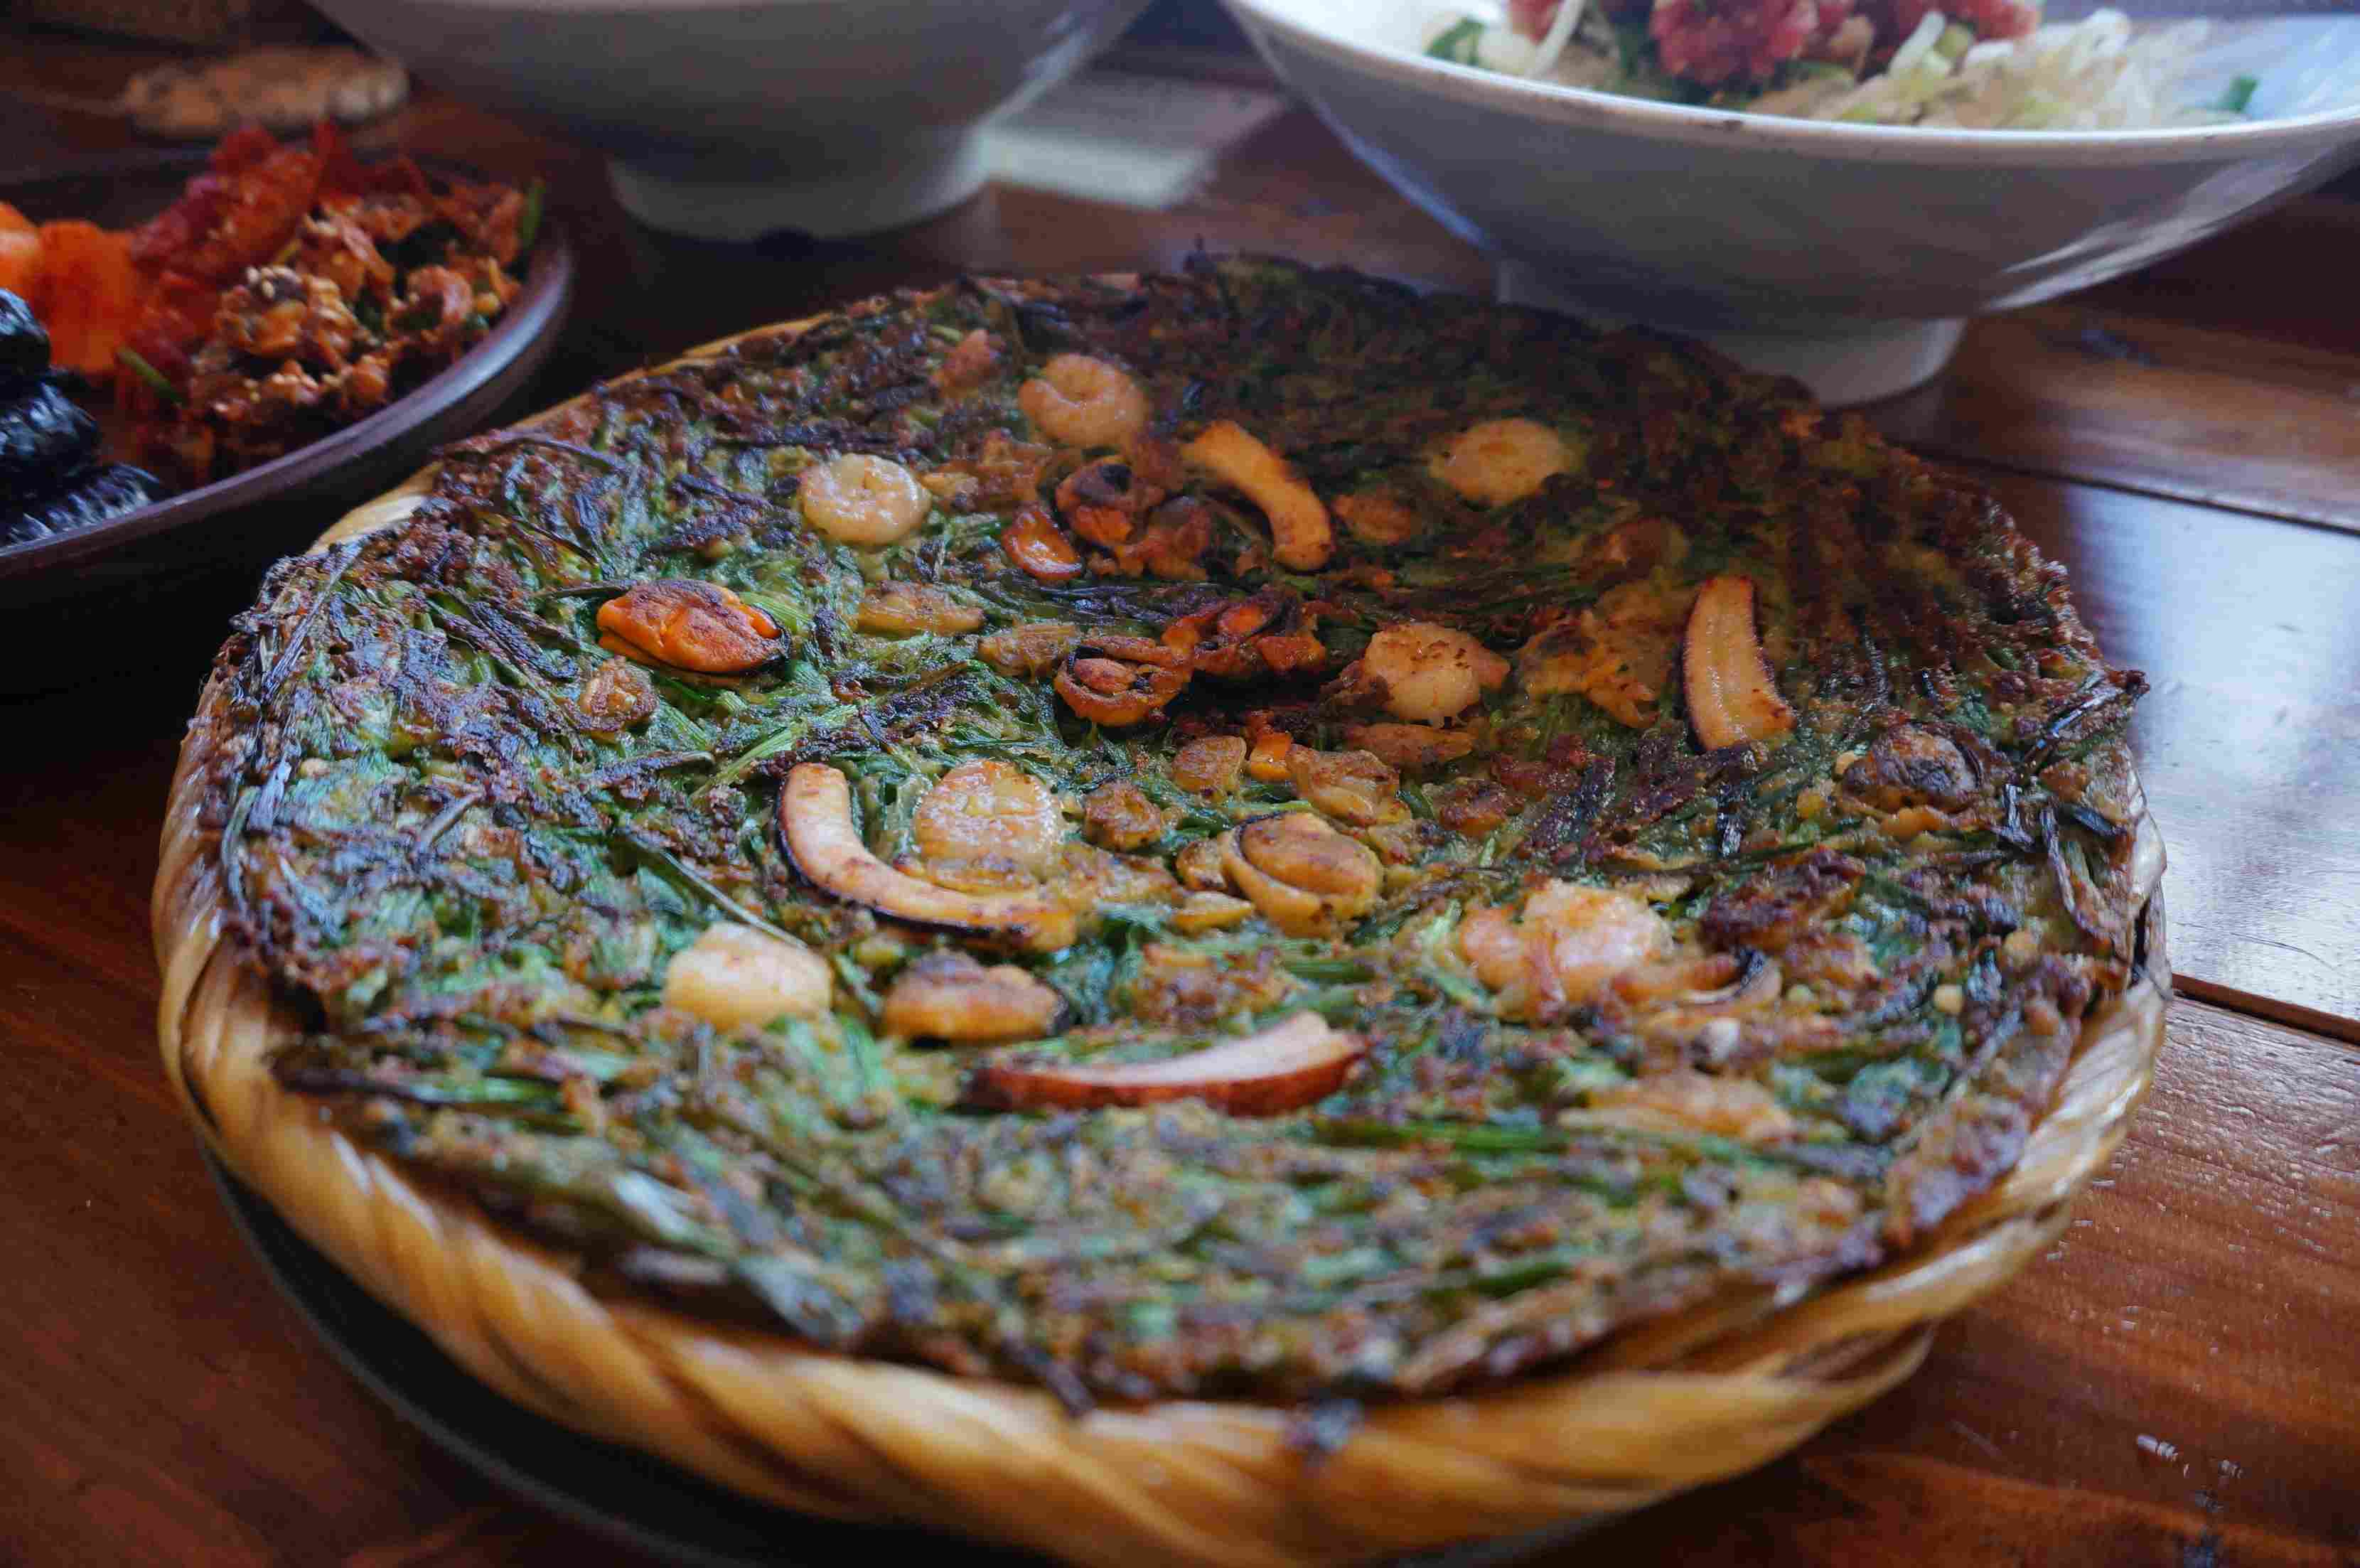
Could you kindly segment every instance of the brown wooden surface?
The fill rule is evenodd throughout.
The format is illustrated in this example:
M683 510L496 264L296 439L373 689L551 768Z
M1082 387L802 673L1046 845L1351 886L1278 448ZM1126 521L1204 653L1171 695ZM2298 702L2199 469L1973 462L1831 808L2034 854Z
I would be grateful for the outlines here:
M2166 886L2182 996L2157 1089L2116 1163L2051 1257L1945 1330L1918 1378L1781 1464L1590 1535L1553 1560L1759 1564L2360 1565L2360 325L2347 281L2360 267L2360 207L2317 198L2092 295L1981 323L1940 381L1871 413L1898 438L1977 471L2073 575L2080 605L2111 654L2155 681L2133 735L2173 860ZM150 650L145 678L10 708L0 821L0 1562L14 1563L341 1563L375 1568L639 1562L503 1493L409 1429L341 1371L243 1249L157 1068L146 907L160 807L179 731L235 594L148 625L92 626ZM696 245L635 230L607 199L597 160L428 94L375 137L551 180L587 261L577 316L534 400L727 332L958 269L1106 269L1175 265L1194 247L1270 250L1449 287L1483 288L1484 261L1389 192L1301 112L1270 127L1180 210L1149 214L999 190L928 225L869 245ZM139 57L0 34L0 166L129 144L119 124L8 100L10 82L104 93Z

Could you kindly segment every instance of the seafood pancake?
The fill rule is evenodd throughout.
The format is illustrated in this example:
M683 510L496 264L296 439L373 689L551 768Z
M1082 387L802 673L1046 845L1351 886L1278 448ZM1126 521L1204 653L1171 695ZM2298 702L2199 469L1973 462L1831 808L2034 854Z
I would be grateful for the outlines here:
M1188 1400L1292 1409L1349 1452L1349 1418L1502 1386L1563 1388L1579 1357L1678 1312L1745 1299L1790 1303L1915 1248L2018 1160L2097 1009L2139 975L2143 809L2122 735L2142 677L2107 666L2048 565L1986 496L1769 380L1676 343L1271 262L1215 261L1174 277L1053 282L973 279L761 332L453 449L396 521L281 566L220 657L186 775L233 954L272 989L274 1033L242 1077L522 1257L559 1260L585 1301L715 1345L809 1347L840 1368L931 1367L966 1385L1046 1389L1075 1420Z

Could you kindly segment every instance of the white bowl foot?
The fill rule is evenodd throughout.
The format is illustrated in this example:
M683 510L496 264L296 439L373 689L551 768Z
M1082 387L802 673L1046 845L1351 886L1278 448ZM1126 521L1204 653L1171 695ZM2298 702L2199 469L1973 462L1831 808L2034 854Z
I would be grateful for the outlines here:
M988 172L980 138L970 130L960 130L937 139L881 148L880 161L870 166L804 175L783 171L774 177L711 179L650 169L615 158L608 163L609 180L619 202L635 219L663 232L702 239L747 242L776 231L792 231L821 239L847 238L900 227L928 219L965 201L981 187Z
M1847 407L1896 395L1928 381L1944 368L1962 338L1965 319L1874 321L1832 319L1771 331L1722 332L1667 320L1648 320L1593 306L1553 274L1520 262L1502 259L1497 268L1497 294L1502 301L1557 310L1606 328L1638 324L1696 338L1753 370L1796 376L1825 407Z

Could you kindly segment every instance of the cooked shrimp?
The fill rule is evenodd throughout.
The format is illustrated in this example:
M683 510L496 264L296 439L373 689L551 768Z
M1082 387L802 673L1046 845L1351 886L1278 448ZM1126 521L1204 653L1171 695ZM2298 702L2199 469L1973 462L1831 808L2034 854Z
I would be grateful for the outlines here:
M1618 974L1664 955L1671 946L1671 930L1650 906L1625 893L1554 880L1527 897L1517 921L1499 909L1478 909L1462 923L1459 934L1460 950L1480 980L1502 995L1503 1013L1542 1019L1594 999Z
M1233 421L1218 420L1181 449L1184 459L1240 490L1262 510L1272 528L1274 556L1281 564L1298 571L1314 571L1327 562L1334 549L1333 530L1325 505L1281 455Z
M832 995L831 970L824 959L810 950L742 923L724 922L708 927L691 945L672 957L664 975L663 1001L725 1030L764 1027L783 1017L815 1018L827 1013Z
M1437 724L1459 713L1476 702L1483 691L1497 687L1508 675L1510 665L1467 633L1434 623L1412 622L1382 629L1372 637L1360 662L1360 675L1382 687L1385 709L1396 718L1415 723Z
M1035 872L1042 868L1065 834L1057 797L1036 778L1011 763L988 757L965 760L944 774L922 798L912 819L912 835L920 852L929 860L961 861L998 858Z
M1072 447L1118 447L1144 429L1152 411L1145 392L1131 376L1110 363L1087 355L1065 354L1050 358L1038 376L1026 381L1019 389L1018 403L1024 415L1050 440Z
M881 1020L886 1032L908 1038L929 1038L961 1043L995 1043L1039 1038L1052 1032L1065 1004L1058 992L1012 964L987 967L964 953L940 952L916 961L896 977L882 1000Z
M1433 476L1469 501L1484 506L1500 506L1534 494L1552 476L1571 471L1574 455L1558 431L1530 419L1517 418L1482 421L1462 431L1429 454L1428 468Z
M924 523L933 504L928 494L910 471L896 462L863 453L843 453L802 474L799 494L803 517L807 523L836 541L858 546L884 546L906 537Z

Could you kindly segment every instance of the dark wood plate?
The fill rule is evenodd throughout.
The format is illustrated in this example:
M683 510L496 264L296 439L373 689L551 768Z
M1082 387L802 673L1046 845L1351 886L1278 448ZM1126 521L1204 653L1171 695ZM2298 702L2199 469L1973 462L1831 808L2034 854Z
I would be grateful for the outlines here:
M692 1568L735 1568L853 1563L897 1553L940 1554L946 1545L940 1538L792 1514L736 1496L643 1454L589 1439L507 1400L453 1362L424 1333L384 1306L336 1269L207 1152L205 1160L240 1231L274 1280L349 1373L433 1441L499 1485L604 1536ZM963 1542L952 1550L979 1568L1034 1563L1033 1559Z
M495 1483L576 1524L685 1568L827 1568L912 1553L912 1560L950 1553L967 1568L1036 1568L1043 1560L1015 1551L903 1529L852 1524L776 1509L707 1483L661 1459L585 1436L508 1400L449 1357L423 1331L377 1301L308 1243L205 1149L202 1159L236 1226L276 1284L348 1373L418 1430ZM1471 1543L1396 1561L1391 1568L1503 1568L1588 1529L1578 1521L1513 1539Z
M521 392L553 346L574 291L574 258L563 223L546 220L531 254L522 291L482 342L421 387L374 414L280 458L88 528L0 548L0 607L20 629L37 625L74 658L0 661L0 695L58 689L93 676L156 663L157 642L141 629L180 625L197 612L218 641L224 615L245 606L262 571L278 557L299 550L344 511L408 477L437 446L484 426ZM204 161L201 152L122 154L39 171L0 171L0 197L37 220L78 217L120 228L162 210Z

